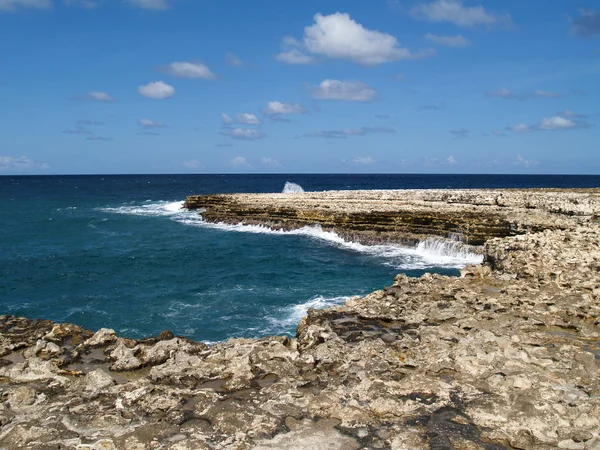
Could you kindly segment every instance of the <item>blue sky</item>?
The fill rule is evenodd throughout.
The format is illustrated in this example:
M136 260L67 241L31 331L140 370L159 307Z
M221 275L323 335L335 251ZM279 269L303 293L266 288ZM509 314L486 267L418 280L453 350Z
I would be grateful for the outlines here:
M600 7L593 0L386 0L356 1L104 0L0 0L0 174L147 173L335 173L600 173Z

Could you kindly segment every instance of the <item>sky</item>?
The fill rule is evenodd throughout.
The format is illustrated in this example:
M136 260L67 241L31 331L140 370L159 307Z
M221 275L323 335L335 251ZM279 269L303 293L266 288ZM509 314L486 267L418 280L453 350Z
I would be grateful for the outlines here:
M600 4L595 0L286 0L0 0L0 174L273 173L383 173L600 174Z

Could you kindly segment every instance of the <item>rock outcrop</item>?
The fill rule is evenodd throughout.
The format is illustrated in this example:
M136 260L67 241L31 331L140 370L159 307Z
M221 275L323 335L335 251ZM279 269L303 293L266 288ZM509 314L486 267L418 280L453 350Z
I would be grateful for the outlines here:
M497 206L498 194L490 190L489 203L475 206L467 191L451 192L446 198L469 199L467 203L446 203L451 210L467 209L474 218L481 209L515 208L505 218L516 226L528 207L540 230L511 236L487 239L484 249L484 264L465 267L459 278L427 274L418 279L398 275L391 286L362 298L356 297L338 307L310 311L298 326L296 338L235 339L209 346L165 333L139 341L123 338L106 328L93 333L76 326L7 316L0 316L0 448L15 449L375 449L600 449L600 226L596 220L600 208L596 192L531 192L529 206ZM564 205L544 201L545 194L566 199ZM303 204L301 194L293 194L297 205ZM430 195L439 200L440 190Z

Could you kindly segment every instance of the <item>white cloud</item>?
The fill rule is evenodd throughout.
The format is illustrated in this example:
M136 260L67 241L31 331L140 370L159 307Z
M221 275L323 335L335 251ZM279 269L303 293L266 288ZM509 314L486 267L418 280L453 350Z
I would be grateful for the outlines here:
M293 103L284 103L277 101L270 101L267 105L263 110L264 114L271 116L288 115L305 114L306 110L303 106Z
M543 98L556 98L561 96L562 95L558 93L541 90L537 90L531 93L532 97Z
M274 57L279 61L289 64L312 64L316 59L312 57L303 53L297 49L290 49L292 50L285 51L278 54Z
M576 117L574 116L570 119L564 117L560 115L547 118L542 118L540 122L534 125L519 124L514 126L507 127L508 130L521 133L525 132L542 131L562 131L578 129L585 129L590 127L589 124L581 120L572 120Z
M170 9L170 3L166 0L126 0L126 2L133 6L138 7L143 9L156 10L165 10Z
M229 137L236 140L256 140L264 138L266 135L259 130L254 129L236 128L233 129L226 129L221 132L221 134Z
M236 156L238 157L233 158L231 162L234 166L241 167L248 167L250 166L246 158L241 156Z
M506 133L504 131L500 130L492 130L492 134L493 134L498 137L505 137L506 135Z
M48 169L51 167L48 164L36 161L29 158L25 156L18 157L4 156L0 155L0 172L7 173L20 173L28 171L43 171Z
M516 132L522 133L534 131L535 130L531 127L525 124L519 124L514 126L508 127L509 130Z
M375 161L373 158L369 157L357 157L353 159L353 162L356 164L365 165L374 163Z
M261 124L261 121L256 115L248 113L243 113L241 114L237 114L236 117L237 122L239 123L251 125L257 125Z
M52 9L52 4L51 0L0 0L0 11L13 11L19 8L47 9Z
M376 91L370 86L362 82L354 81L342 81L330 79L326 79L317 86L311 88L311 94L313 98L323 100L333 100L350 101L365 102L374 100L376 96Z
M170 75L183 78L202 79L215 79L217 77L208 67L201 63L197 62L173 62L167 66L158 69Z
M573 121L559 116L555 116L550 118L544 118L539 122L538 128L542 130L565 130L574 128L578 125Z
M275 166L279 166L281 165L279 161L271 157L262 157L261 160L262 164L266 165Z
M407 49L402 47L394 36L374 30L370 30L350 18L349 14L337 12L330 15L315 14L314 19L315 24L305 27L302 42L290 36L284 37L281 44L284 51L276 56L278 60L291 64L308 64L314 62L314 56L320 56L333 59L339 59L353 62L367 66L420 57L431 56L432 51L423 52L414 54Z
M457 162L453 156L451 154L450 156L446 158L446 160L448 163L449 164L456 164Z
M234 118L222 112L221 117L224 125L230 125L236 123L250 125L260 125L262 122L256 115L248 113L244 113L238 114Z
M113 102L115 101L111 96L104 92L98 91L90 91L83 95L77 95L70 98L73 100L91 101L106 102Z
M166 127L166 125L165 124L160 122L156 122L146 118L143 118L138 121L139 125L146 129L155 128L159 128Z
M444 46L455 47L466 47L471 45L471 41L465 38L461 35L451 36L441 36L429 33L424 37L428 40L432 41L436 43Z
M155 81L157 82L152 82L146 85L140 86L138 88L138 93L143 96L150 98L157 99L165 99L170 97L175 94L175 89L171 86L167 84L162 81Z
M437 0L431 3L422 3L415 6L411 11L411 15L418 19L425 20L438 23L443 22L449 22L461 27L472 27L480 25L492 26L497 25L510 25L512 22L509 14L496 14L487 12L482 5L474 6L464 6L462 0Z
M235 67L242 67L244 66L244 62L234 54L231 52L227 52L226 57L226 61L228 65Z

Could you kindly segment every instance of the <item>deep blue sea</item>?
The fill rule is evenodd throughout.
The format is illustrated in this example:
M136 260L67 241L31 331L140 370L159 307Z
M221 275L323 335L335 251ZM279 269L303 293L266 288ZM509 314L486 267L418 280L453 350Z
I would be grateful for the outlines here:
M477 255L453 252L429 244L413 249L390 246L365 246L342 240L337 235L309 227L293 233L274 232L260 227L206 225L198 213L180 210L187 194L249 192L281 192L286 182L294 182L307 191L341 189L486 188L521 187L599 187L600 176L405 175L109 175L101 176L0 176L0 313L75 323L93 330L103 327L113 328L120 334L135 338L146 337L167 329L194 339L213 342L232 337L255 337L271 334L293 334L299 320L309 307L321 307L341 303L351 295L362 295L391 284L397 272L420 277L426 270L455 276L462 265L479 260Z

